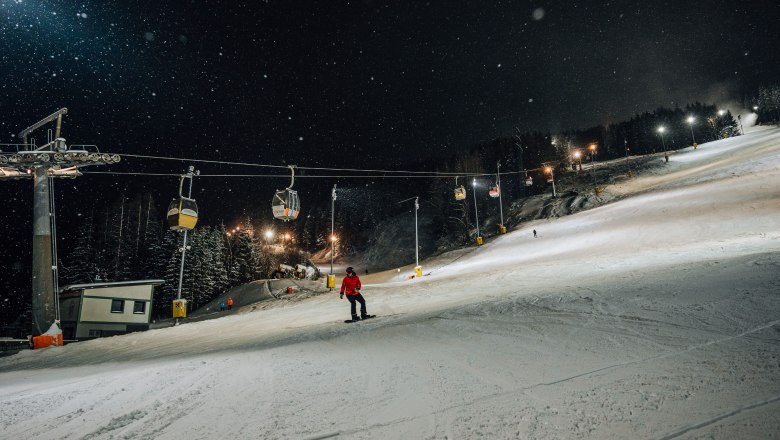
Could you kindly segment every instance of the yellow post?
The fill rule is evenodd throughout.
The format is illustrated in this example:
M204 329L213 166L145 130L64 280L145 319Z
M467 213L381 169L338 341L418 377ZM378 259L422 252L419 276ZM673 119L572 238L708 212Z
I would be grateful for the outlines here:
M330 274L328 275L327 276L327 287L332 289L336 287L336 277L334 274Z
M481 246L483 243L483 237L479 236L477 237L476 238L476 242L478 246Z
M186 318L187 312L187 299L178 299L173 301L173 318Z
M506 234L506 227L504 225L500 225L500 233L502 234Z
M595 195L598 196L599 196L601 192L601 188L600 187L596 187L595 190Z
M423 276L422 266L416 266L414 270L415 272L415 276L418 277L418 278Z
M693 144L694 149L697 149L698 148L698 144L696 143Z

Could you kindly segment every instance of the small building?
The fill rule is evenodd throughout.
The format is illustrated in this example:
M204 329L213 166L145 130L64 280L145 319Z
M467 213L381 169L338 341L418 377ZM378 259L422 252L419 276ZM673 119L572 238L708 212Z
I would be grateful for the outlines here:
M165 280L139 280L136 281L110 282L68 285L61 289L60 306L61 326L65 340L82 340L148 330L151 316L151 311L154 294L154 287L163 284Z

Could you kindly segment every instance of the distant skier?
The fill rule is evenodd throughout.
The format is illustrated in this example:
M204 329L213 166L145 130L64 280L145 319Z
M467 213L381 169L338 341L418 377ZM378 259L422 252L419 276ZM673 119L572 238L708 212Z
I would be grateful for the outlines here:
M220 312L225 310L226 307L224 302L221 302L219 305L219 310Z
M232 297L229 297L227 301L227 306L228 310L232 310L233 304L233 302Z
M537 236L537 232L534 228L533 233L535 239Z
M346 269L346 277L343 279L339 297L343 299L345 292L351 305L351 312L352 320L346 322L352 322L373 317L374 316L367 313L365 300L360 292L361 286L361 281L351 266ZM361 303L361 316L359 317L356 312L356 302Z

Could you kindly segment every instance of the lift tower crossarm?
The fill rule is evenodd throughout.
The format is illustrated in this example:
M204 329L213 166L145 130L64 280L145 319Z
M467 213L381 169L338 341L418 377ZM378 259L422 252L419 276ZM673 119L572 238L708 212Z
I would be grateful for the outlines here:
M62 115L67 114L67 108L61 108L52 114L23 130L18 134L19 138L23 139L24 144L27 144L27 137L30 133L44 125L48 123L57 119L57 127L55 135L55 139L59 137L61 126L61 121Z

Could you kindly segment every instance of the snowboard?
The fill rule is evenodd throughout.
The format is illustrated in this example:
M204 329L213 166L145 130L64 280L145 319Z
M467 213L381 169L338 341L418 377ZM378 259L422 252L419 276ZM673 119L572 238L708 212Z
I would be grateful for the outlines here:
M366 317L361 319L355 320L349 319L351 320L345 320L344 323L350 323L359 322L359 321L368 319L376 317L376 315L367 315Z

